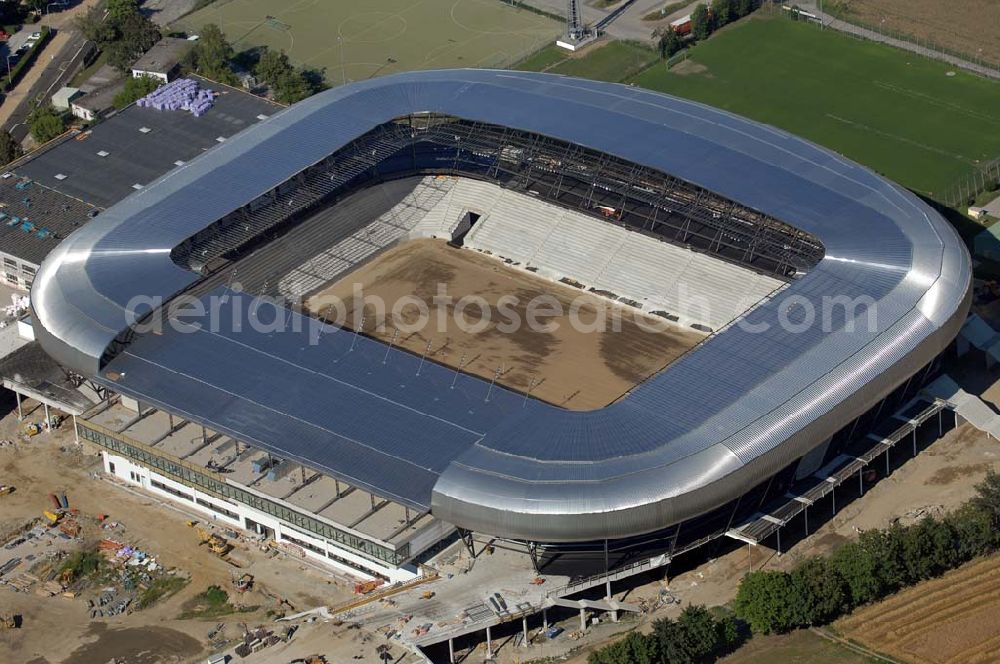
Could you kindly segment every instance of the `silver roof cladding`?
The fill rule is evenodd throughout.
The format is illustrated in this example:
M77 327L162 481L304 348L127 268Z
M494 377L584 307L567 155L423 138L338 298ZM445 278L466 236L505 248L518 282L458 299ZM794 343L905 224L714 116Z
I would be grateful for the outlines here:
M184 239L381 123L410 113L433 112L520 129L592 148L677 176L809 232L825 244L826 256L811 272L747 315L746 323L771 323L764 333L732 325L610 407L577 413L542 404L479 413L480 426L466 426L462 402L444 389L432 400L417 397L427 386L401 390L392 372L357 372L331 364L285 335L256 335L248 329L223 341L228 361L189 363L190 356L219 357L219 340L200 335L142 336L106 368L123 374L113 388L185 412L188 416L413 505L431 506L436 516L457 525L511 537L559 541L620 537L654 530L721 505L817 443L936 355L950 341L967 310L971 271L968 253L950 225L915 196L858 165L786 133L705 106L636 88L550 75L478 70L410 72L338 88L300 103L222 144L108 210L56 248L37 275L31 298L45 349L65 365L102 380L101 354L127 325L125 306L137 294L169 297L199 278L170 261L170 250ZM821 311L827 296L868 297L878 306L876 326L863 326L864 310L851 317L835 312L827 331L815 324L794 335L775 323L792 297ZM289 412L333 379L351 408ZM374 473L372 458L344 453L340 438L421 471ZM266 365L289 393L263 390L252 372L263 365L262 354L282 359ZM363 426L383 414L387 395L403 404L396 429ZM291 417L312 429L307 443L282 434L282 423ZM429 416L441 426L424 427Z

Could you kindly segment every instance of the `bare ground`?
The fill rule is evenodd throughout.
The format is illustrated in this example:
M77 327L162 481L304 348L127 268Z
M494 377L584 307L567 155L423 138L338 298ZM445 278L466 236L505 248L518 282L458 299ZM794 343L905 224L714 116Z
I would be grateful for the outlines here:
M975 61L982 60L994 66L1000 65L1000 4L993 0L952 0L948 2L937 0L841 0L837 3L844 9L848 17L852 17L872 26L883 25L890 30L901 32L924 42L929 40Z
M554 404L579 411L601 407L614 400L697 344L704 334L633 313L632 309L611 305L596 296L531 275L473 251L453 248L439 240L421 240L400 244L307 300L305 307L316 316L332 315L330 304L335 298L345 302L344 328L355 329L360 319L352 294L356 284L360 284L366 297L379 296L391 313L393 303L411 295L424 303L430 313L429 324L420 330L397 333L397 328L414 324L419 313L415 305L401 309L401 325L375 328L375 306L365 306L365 333L404 348L418 355L427 352L428 359L492 380L500 368L497 382ZM524 323L509 331L502 324L514 316L501 317L497 302L507 294L518 298L510 309L520 322L527 321L529 301L543 295L559 305L564 315L543 318L552 329L538 330ZM456 305L434 303L441 283L456 302L466 296L482 296L492 313L477 332L456 324ZM596 322L600 311L621 313L620 332L609 328L591 332L570 326L569 310L576 297L579 305L579 319L586 327ZM471 326L483 320L478 306L469 306L458 314ZM656 331L645 330L641 324L657 325Z
M239 555L251 562L245 570L256 576L258 590L241 596L231 593L231 601L260 607L259 611L205 621L177 619L184 603L213 583L230 590L233 568L200 546L195 531L186 525L187 518L203 519L141 492L123 487L92 475L100 468L98 457L73 444L71 425L0 449L0 482L15 486L15 493L0 497L0 532L7 532L39 516L49 505L49 492L64 493L83 516L105 513L122 526L101 535L136 544L156 557L160 565L176 568L191 580L180 592L140 612L91 621L84 596L72 599L16 592L9 586L0 586L0 611L12 611L23 616L22 628L0 632L0 662L29 662L36 664L64 662L106 662L118 656L133 664L191 661L209 651L207 634L219 621L227 624L225 635L233 639L240 634L239 621L252 626L269 624L265 611L278 608L273 596L286 597L298 611L324 604L337 604L352 596L351 581L308 566L284 553L267 559L249 539L235 540ZM13 412L0 419L0 439L17 439L20 426ZM0 547L0 564L11 556ZM29 421L41 421L40 411L28 416ZM34 555L46 553L41 544Z

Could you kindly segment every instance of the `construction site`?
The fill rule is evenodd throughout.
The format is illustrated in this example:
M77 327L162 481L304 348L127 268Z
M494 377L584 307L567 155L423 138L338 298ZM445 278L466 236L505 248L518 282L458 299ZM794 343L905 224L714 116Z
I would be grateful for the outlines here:
M389 655L395 661L562 657L653 616L672 615L684 603L723 604L739 575L809 546L893 476L964 435L974 440L953 467L988 464L991 454L965 421L994 434L1000 417L953 367L994 357L998 336L978 317L967 318L973 280L958 236L910 194L796 138L681 100L572 79L471 70L404 74L320 94L226 140L114 205L50 251L34 282L23 347L0 362L4 385L16 395L4 421L17 463L5 467L14 513L8 576L16 599L9 646L42 658L66 645L40 643L34 587L53 591L47 603L68 602L78 660L136 657L133 628L160 616L161 649L175 648L178 662L207 654L262 661ZM839 308L825 329L807 324L805 311L842 290L878 301L877 325L858 328L867 313ZM614 97L616 120L595 136L593 99ZM388 304L410 301L384 325L377 306L351 302L357 289ZM928 493L912 486L886 515L903 516ZM540 298L561 308L532 330L530 304ZM870 206L854 194L858 178L893 206ZM135 296L163 298L141 314L144 326L129 318ZM87 574L63 576L64 559L86 559ZM442 287L455 300L476 299L482 307L434 302ZM181 299L216 317L193 322ZM23 547L54 551L44 568ZM425 306L431 328L409 329ZM738 173L759 173L751 188Z

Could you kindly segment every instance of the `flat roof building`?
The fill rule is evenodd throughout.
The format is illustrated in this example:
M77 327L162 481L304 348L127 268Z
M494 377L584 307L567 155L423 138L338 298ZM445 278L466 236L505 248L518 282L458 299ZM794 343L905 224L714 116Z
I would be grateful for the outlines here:
M165 83L174 79L180 70L180 61L192 46L191 42L185 39L170 37L164 37L154 45L132 65L131 76L136 77L147 76L158 79Z

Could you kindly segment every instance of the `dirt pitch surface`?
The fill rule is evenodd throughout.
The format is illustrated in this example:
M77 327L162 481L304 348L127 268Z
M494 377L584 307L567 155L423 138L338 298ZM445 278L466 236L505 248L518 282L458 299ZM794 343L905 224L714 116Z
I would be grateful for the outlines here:
M569 409L584 410L605 406L697 344L705 335L634 313L633 309L615 306L598 297L508 267L495 259L470 250L453 248L439 240L418 240L398 245L307 300L306 309L314 315L331 316L330 301L344 302L343 328L355 329L361 317L354 295L355 284L360 284L366 298L380 297L389 312L400 299L411 295L427 304L430 324L418 331L406 330L420 314L415 303L399 309L401 334L389 320L381 329L375 329L376 309L370 302L365 307L365 333L418 354L426 353L428 359L492 380L500 367L498 383L520 391L530 390L532 396ZM538 331L526 324L529 303L539 295L558 303L564 315L537 317L551 329ZM599 310L607 312L608 324L599 331L578 330L571 325L570 306L578 298L579 320L587 326L596 323ZM489 323L482 322L481 307L472 304L457 313L455 304L465 296L481 296L491 311ZM510 308L523 324L504 332L504 322L514 319L498 307L498 301L508 294L518 299ZM434 303L441 283L453 300L452 304ZM613 331L611 320L615 312L620 313L620 331ZM439 329L439 318L446 323Z
M972 61L981 61L995 67L1000 65L1000 4L993 0L952 0L945 2L938 0L841 0L840 5L843 15L849 20L859 21L870 26L882 25L890 31L897 31L911 36L922 43L929 41L955 53L964 55Z
M941 577L910 588L885 601L865 608L838 622L836 626L845 636L901 661L925 664L971 664L995 662L1000 651L1000 554L968 564Z

